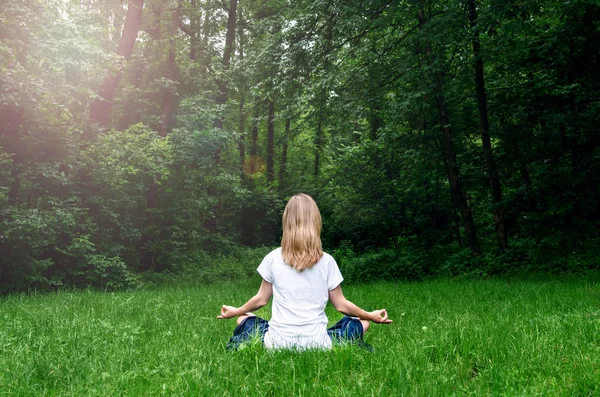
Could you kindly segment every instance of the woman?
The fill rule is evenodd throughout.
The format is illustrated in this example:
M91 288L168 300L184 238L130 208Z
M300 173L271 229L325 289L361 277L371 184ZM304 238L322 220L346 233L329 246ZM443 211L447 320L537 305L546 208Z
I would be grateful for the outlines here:
M323 252L320 237L322 222L320 212L314 200L306 194L299 194L290 199L283 213L283 236L281 246L270 253L264 258L257 270L263 279L258 293L245 304L239 308L223 305L218 319L237 317L238 325L228 347L236 347L257 333L263 338L265 347L270 349L289 348L303 349L310 348L331 349L333 340L346 340L362 342L362 336L368 329L371 322L387 324L392 323L385 309L366 312L345 298L340 287L343 278L335 260L328 254ZM329 299L335 308L346 316L331 328L327 329L327 319L324 309ZM273 296L272 318L269 322L256 316L250 312L265 306Z

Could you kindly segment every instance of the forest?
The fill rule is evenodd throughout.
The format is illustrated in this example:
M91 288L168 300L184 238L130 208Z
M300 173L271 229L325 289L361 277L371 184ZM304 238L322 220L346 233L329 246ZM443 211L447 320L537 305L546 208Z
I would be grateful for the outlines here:
M281 216L287 198L302 191L314 197L323 215L323 248L334 255L348 280L415 280L442 275L490 275L539 272L580 274L600 270L600 6L598 0L254 0L0 0L0 292L94 286L105 290L136 286L145 274L200 274L226 277L239 274L229 257L251 259L254 270L266 248L280 244Z

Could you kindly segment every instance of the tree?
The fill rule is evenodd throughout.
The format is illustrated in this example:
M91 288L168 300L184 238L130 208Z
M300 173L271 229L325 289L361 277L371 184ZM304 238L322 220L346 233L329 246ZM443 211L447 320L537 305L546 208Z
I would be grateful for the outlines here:
M226 78L229 68L233 51L234 40L236 33L236 20L237 16L236 14L237 0L230 0L229 4L226 35L225 40L225 46L222 59L222 70L223 76L218 78L217 82L218 88L218 93L216 103L218 106L222 106L227 102L229 90ZM215 128L223 129L223 119L221 115L215 119Z
M160 117L160 122L158 130L159 135L164 138L169 134L173 125L174 113L177 94L175 90L177 81L176 46L176 40L178 29L180 22L180 8L181 2L172 10L168 34L168 54L167 54L165 78L166 86L163 88L160 103L161 112ZM152 246L153 241L156 237L156 231L159 227L153 213L159 205L159 185L156 180L152 180L149 187L146 196L144 230L139 242L140 250L140 260L142 269L149 270L154 270L154 261L157 254L157 249Z
M91 123L96 123L101 128L107 128L116 91L122 76L123 69L133 50L138 33L141 26L144 0L129 0L125 22L116 53L122 59L117 70L109 71L104 78L98 90L98 97L93 101L91 105L89 118Z
M426 40L423 50L434 72L432 77L433 81L433 93L437 107L439 119L440 127L442 131L442 141L448 176L453 201L461 216L467 242L473 255L481 255L481 250L476 231L471 209L467 203L460 179L459 171L448 111L443 92L444 84L444 75L442 70L439 65L434 66L434 62L432 47ZM417 16L420 31L424 31L427 21L424 8L419 8Z
M315 155L314 174L316 179L319 176L321 164L321 157L323 152L324 138L324 127L326 115L327 99L327 87L324 83L318 92L317 99L316 121L315 142ZM325 12L327 16L325 26L325 41L323 53L322 55L325 61L323 66L324 70L328 70L330 66L328 59L333 43L333 33L335 21L335 14L329 7L325 7Z
M478 20L477 9L475 4L475 0L467 0L468 13L467 12L472 34L471 40L473 51L473 61L475 73L475 90L479 111L481 127L481 138L484 158L489 179L493 203L494 223L500 249L503 253L507 248L508 244L502 206L502 193L499 178L494 159L490 138L489 127L486 92L485 88L483 60L480 51L480 46Z
M274 99L270 99L268 108L267 131L267 166L266 170L267 174L267 180L272 183L274 179L274 144L275 136L274 138L275 124L275 103Z
M283 137L281 156L279 172L279 187L281 191L285 184L286 173L287 161L287 157L288 147L290 139L290 134L291 118L287 116L285 123L285 127Z

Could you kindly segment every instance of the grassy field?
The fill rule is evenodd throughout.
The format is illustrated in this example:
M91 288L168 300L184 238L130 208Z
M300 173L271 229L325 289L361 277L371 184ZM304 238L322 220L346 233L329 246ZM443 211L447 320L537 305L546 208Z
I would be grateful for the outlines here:
M269 352L256 345L237 352L225 351L225 345L235 325L234 320L215 320L221 304L240 305L253 294L259 282L254 281L204 286L166 287L133 292L105 293L93 291L64 292L34 296L16 295L0 298L0 396L35 395L81 396L156 395L326 395L330 396L451 395L569 395L577 396L600 395L600 283L588 280L560 279L539 281L483 280L436 280L419 283L385 283L344 287L346 297L367 309L387 308L395 324L388 326L372 326L365 339L375 347L375 354L353 347L337 348L333 351ZM328 315L333 324L340 316L329 306ZM268 308L257 313L268 318Z

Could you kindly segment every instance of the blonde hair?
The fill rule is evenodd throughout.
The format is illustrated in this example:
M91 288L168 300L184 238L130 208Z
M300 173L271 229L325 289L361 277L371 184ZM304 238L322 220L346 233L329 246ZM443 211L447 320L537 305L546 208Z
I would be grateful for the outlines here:
M315 265L321 258L323 254L320 236L322 224L322 219L318 208L314 200L309 196L305 194L299 194L292 197L288 202L283 214L283 235L281 244L282 250L282 254L284 262L300 272Z

